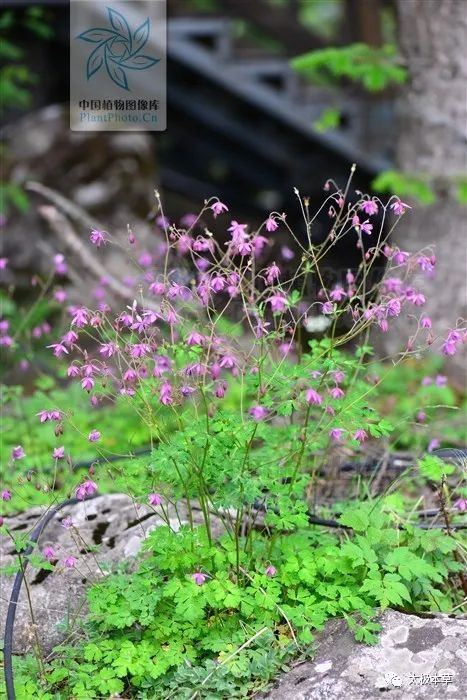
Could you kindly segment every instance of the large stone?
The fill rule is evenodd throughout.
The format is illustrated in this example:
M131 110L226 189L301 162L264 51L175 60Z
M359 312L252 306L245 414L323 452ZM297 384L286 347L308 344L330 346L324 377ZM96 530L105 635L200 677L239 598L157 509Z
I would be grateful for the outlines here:
M24 582L17 608L14 632L14 652L18 654L26 653L34 646L36 634L44 653L49 653L52 648L68 638L72 638L76 630L76 621L86 614L86 588L123 562L132 565L144 539L154 528L165 525L163 518L156 514L152 508L138 504L125 495L115 494L101 497L64 508L45 528L39 540L38 549L43 550L45 546L52 545L58 560L54 572L40 571L29 565L27 572L27 580L32 606L32 614L29 606L26 587ZM25 534L33 529L45 511L41 508L34 508L8 519L6 523L13 535ZM2 632L4 628L7 609L14 577L3 573L0 581L1 585L0 618ZM0 564L2 568L17 564L17 555L9 538L3 536L0 543ZM186 506L179 502L176 513L174 506L169 506L167 513L171 527L176 530L188 521ZM213 533L217 536L222 532L221 521L211 514ZM78 560L74 568L66 568L63 564L63 558L73 555ZM201 524L203 519L201 510L195 506L192 511L195 524ZM72 527L66 529L60 522L69 517L72 521Z
M393 700L432 699L451 698L458 700L467 696L467 652L466 648L467 630L467 620L442 616L423 618L388 610L381 617L382 631L376 646L367 646L356 643L344 620L332 620L319 636L317 654L313 660L299 665L280 678L275 689L265 696L270 700L360 700L384 697Z

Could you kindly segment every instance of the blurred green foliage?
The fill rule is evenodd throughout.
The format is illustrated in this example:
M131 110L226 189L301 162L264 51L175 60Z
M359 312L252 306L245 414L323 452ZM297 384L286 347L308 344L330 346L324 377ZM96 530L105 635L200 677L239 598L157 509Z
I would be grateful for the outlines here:
M378 92L393 84L402 84L406 79L407 73L400 60L397 49L393 44L387 44L379 48L372 47L363 43L357 43L342 47L330 47L325 49L309 52L293 59L291 65L299 73L319 84L331 85L344 78L361 85L369 92Z
M11 109L28 109L32 103L32 88L38 81L38 76L28 67L24 50L15 44L10 37L12 31L20 29L33 34L37 38L47 41L53 37L53 30L50 26L45 11L39 7L34 6L23 9L13 10L9 9L0 14L0 91L0 115ZM21 186L11 181L4 181L3 176L0 182L0 215L5 217L11 206L21 211L25 211L28 206L28 198ZM6 153L3 148L0 157L5 164Z

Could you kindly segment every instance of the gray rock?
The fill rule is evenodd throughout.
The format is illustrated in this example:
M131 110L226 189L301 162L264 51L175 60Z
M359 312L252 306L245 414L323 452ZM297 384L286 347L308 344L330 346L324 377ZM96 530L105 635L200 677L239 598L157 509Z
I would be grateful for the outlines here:
M392 700L409 700L423 698L434 700L445 698L460 700L467 695L466 671L467 661L466 641L467 637L467 620L442 616L423 618L388 610L379 618L383 628L378 643L374 646L366 646L356 643L344 620L332 620L319 636L317 654L313 660L299 665L281 677L276 688L265 696L269 700L356 700L386 697Z
M145 537L155 528L165 524L164 520L149 507L135 503L127 495L113 494L64 508L45 529L39 540L38 547L41 552L47 544L53 547L58 561L53 572L39 571L32 566L27 567L27 580L32 606L32 614L29 606L26 588L23 584L16 614L14 633L14 653L22 654L31 650L38 639L43 653L49 653L52 648L66 639L74 638L77 631L76 621L86 614L85 590L91 583L97 581L123 561L131 567ZM33 529L44 512L43 508L34 508L6 520L12 534L27 533ZM14 575L7 575L3 572L1 576L0 624L3 632ZM3 537L0 543L0 564L2 569L17 563L17 557L10 539ZM186 507L183 503L178 503L177 510L171 505L167 511L171 527L176 530L184 523L188 522ZM74 556L78 560L74 568L66 568L62 563L66 556ZM212 514L213 533L219 535L222 531L221 521ZM201 510L194 507L193 518L197 525L203 521ZM64 518L71 518L73 525L67 529L61 523Z

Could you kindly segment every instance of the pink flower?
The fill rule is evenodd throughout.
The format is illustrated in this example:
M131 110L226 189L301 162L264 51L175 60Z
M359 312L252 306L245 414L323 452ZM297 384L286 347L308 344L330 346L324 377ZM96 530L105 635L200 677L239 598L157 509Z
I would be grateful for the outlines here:
M281 249L281 254L282 258L286 261L288 261L292 260L295 256L295 254L293 250L292 250L287 246L282 246Z
M62 355L70 353L68 351L64 344L60 343L55 343L57 344L52 344L47 346L47 348L53 348L53 352L54 356L58 358L62 357Z
M334 428L329 432L329 435L332 440L337 442L340 441L344 433L344 429Z
M200 586L204 584L207 578L208 577L204 574L200 572L196 572L191 575L191 577L196 584L196 585Z
M89 316L88 311L84 308L78 308L73 311L72 325L76 325L79 329L87 325Z
M56 254L53 259L56 274L62 275L66 275L68 271L68 268L63 254Z
M77 559L77 558L71 555L66 557L63 561L63 565L67 568L73 568L78 560Z
M425 304L426 300L425 296L421 293L414 292L408 296L410 302L417 306L420 306Z
M345 395L344 391L339 387L335 387L331 388L329 393L330 393L333 399L340 399L344 397Z
M160 403L166 406L173 404L172 388L169 382L165 382L161 385L160 392Z
M293 341L288 341L290 342L286 342L279 344L278 349L281 355L285 357L288 355L291 350L293 345Z
M3 270L7 268L9 259L5 257L1 257L0 260L0 270Z
M411 207L407 204L402 201L398 198L390 205L390 207L397 216L404 214L407 209L411 209Z
M82 389L88 392L89 392L93 389L95 382L93 381L95 380L90 377L84 377L81 381L81 385Z
M421 320L421 327L425 329L431 329L432 327L432 322L430 318L428 317L423 317Z
M47 422L50 418L49 412L45 410L43 410L39 412L35 415L39 416L41 424L42 423Z
M6 489L1 492L1 500L7 502L11 500L12 496L10 490Z
M138 259L138 263L143 267L149 267L152 265L153 259L152 261L152 256L146 251L142 252Z
M265 570L265 574L266 576L271 578L275 576L277 573L277 569L272 565L268 565Z
M200 346L204 344L204 338L201 334L196 331L192 331L188 336L186 342L187 346Z
M60 524L63 528L68 529L71 527L72 527L73 523L72 519L70 516L66 516L60 523Z
M89 238L91 243L97 247L99 248L101 245L105 245L106 241L104 232L96 229L95 229L93 230L92 230Z
M345 374L344 372L340 370L336 370L333 374L335 382L337 383L341 383L343 382L345 378Z
M439 448L440 444L440 443L439 439L435 438L429 442L429 444L427 450L430 453Z
M149 348L147 344L141 343L137 343L139 344L134 344L129 346L130 356L134 358L140 358L144 356L149 352Z
M321 313L325 315L328 315L333 313L333 304L330 300L321 304Z
M210 208L212 211L215 219L216 218L225 211L228 211L228 207L223 203L219 201L217 201L212 204Z
M159 506L161 505L163 501L162 496L158 493L150 493L148 496L148 501L151 506Z
M405 251L398 250L394 253L393 258L392 258L397 265L402 265L406 263L409 257L409 253Z
M268 243L268 239L263 236L259 235L255 235L252 240L251 242L253 246L253 250L254 254L256 257L260 256L266 244Z
M246 241L240 241L240 242L236 244L236 251L239 255L244 256L250 255L253 249L251 243L245 240Z
M89 442L95 442L99 441L101 437L101 433L98 430L94 429L89 433L88 438Z
M54 448L53 453L53 459L63 459L65 455L65 450L64 446L61 446L57 448Z
M75 331L71 330L70 330L62 337L61 342L65 345L71 347L78 339L78 335Z
M378 206L374 200L366 200L360 205L360 209L366 214L369 215L373 215L377 213L378 211Z
M160 215L155 219L156 224L162 228L166 229L168 228L170 224L170 220L166 217L162 215Z
M280 273L280 268L275 264L277 263L272 263L272 265L267 268L266 269L266 280L269 285L273 285L274 281L279 279Z
M275 219L270 215L266 221L265 226L265 227L268 232L272 232L278 229L278 225Z
M368 436L365 430L361 429L359 429L355 431L354 435L354 439L361 443L362 443L366 440Z
M268 414L268 410L264 407L259 405L253 407L249 410L249 414L257 421L261 421L265 419L266 418Z
M387 304L387 309L388 315L392 317L396 317L400 314L401 310L401 302L399 299L395 298L394 299L390 299Z
M94 494L97 489L97 485L94 481L88 480L79 485L76 490L76 498L80 500L85 500L86 496L90 496Z
M434 266L431 259L426 256L423 255L423 256L418 257L417 262L420 267L422 271L429 273L433 272L434 268Z
M459 498L453 503L454 507L458 509L461 513L467 511L467 499L463 498Z
M340 285L336 287L330 292L330 298L332 301L339 302L346 297L346 293Z
M455 355L457 351L457 347L455 342L450 342L446 340L443 344L442 347L442 351L445 355L450 356L451 356Z
M12 449L11 456L13 460L17 460L25 457L26 455L22 446L18 445Z
M184 227L190 228L195 224L198 218L195 214L191 213L187 213L181 217L180 222Z
M231 354L227 353L222 356L222 357L219 362L220 367L223 368L228 369L232 369L236 367L237 365L237 359Z
M51 545L45 547L42 551L44 558L51 562L56 559L55 551Z
M214 393L216 397L220 399L224 397L227 389L227 383L222 381L216 384L215 387Z
M166 289L164 283L160 282L154 282L149 286L149 290L153 295L160 296L164 294L165 294Z
M101 344L100 348L99 349L99 354L100 354L105 357L109 358L113 356L118 349L117 345L115 343L109 342L110 343Z
M369 235L371 234L373 229L373 225L368 222L367 220L361 224L360 228L362 232L367 234Z
M80 373L80 369L75 365L70 365L67 370L67 376L71 378L77 377Z
M311 405L320 405L322 402L322 396L317 392L313 389L310 389L306 391L305 398L306 402Z
M287 300L285 296L281 294L275 294L268 298L267 302L269 303L273 312L284 312L287 306Z
M435 382L438 387L445 387L447 384L447 377L443 375L437 375L435 379Z
M247 224L239 224L236 220L232 220L229 228L227 229L230 234L231 232L232 239L235 244L237 244L241 241L245 240L248 234L246 233Z
M217 274L211 278L210 285L211 289L215 292L219 292L223 290L225 286L225 279L221 276Z

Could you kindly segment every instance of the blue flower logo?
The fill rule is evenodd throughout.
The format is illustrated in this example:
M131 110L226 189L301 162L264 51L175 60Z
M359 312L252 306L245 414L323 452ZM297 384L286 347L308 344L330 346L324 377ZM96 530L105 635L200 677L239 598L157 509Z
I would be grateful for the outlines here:
M128 22L119 11L106 7L111 28L92 28L80 34L76 38L97 45L87 59L86 74L88 80L104 66L111 81L122 88L130 92L126 70L145 70L156 64L161 60L141 53L148 40L150 29L150 21L149 17L132 33Z

